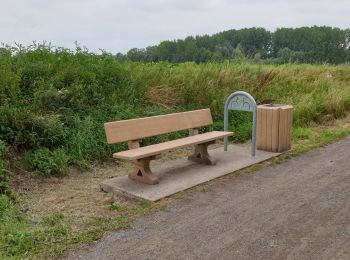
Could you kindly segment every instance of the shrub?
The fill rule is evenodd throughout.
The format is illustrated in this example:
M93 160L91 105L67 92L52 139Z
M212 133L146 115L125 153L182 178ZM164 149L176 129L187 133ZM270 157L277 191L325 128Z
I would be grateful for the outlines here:
M9 189L9 184L11 173L8 169L8 167L7 163L4 159L8 149L6 144L1 140L0 141L0 194L2 194L6 193Z
M7 164L4 160L0 159L0 194L2 194L6 193L9 189L9 180L10 182L11 173L7 168Z
M52 151L46 148L42 148L32 151L28 152L25 156L25 160L31 169L37 171L41 174L47 176L54 174L60 174L65 172L69 164L69 158L63 149L57 149Z
M4 158L8 150L8 148L5 142L1 140L0 141L0 158Z
M14 209L13 205L11 201L8 196L0 194L0 220L3 221L4 219L9 217L12 218L13 213Z

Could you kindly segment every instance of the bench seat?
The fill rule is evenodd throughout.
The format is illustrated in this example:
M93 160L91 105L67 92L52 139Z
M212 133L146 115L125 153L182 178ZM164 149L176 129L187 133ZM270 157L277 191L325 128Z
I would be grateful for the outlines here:
M133 149L120 152L112 154L114 158L116 158L134 161L135 160L152 156L161 154L161 153L176 149L177 148L182 148L187 146L200 144L205 143L233 135L233 133L231 132L215 131L205 133L191 136L170 141L162 143L147 146Z

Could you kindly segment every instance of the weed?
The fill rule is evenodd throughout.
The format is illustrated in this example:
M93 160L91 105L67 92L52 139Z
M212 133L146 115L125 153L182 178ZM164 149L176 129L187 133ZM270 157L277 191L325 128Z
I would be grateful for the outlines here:
M308 139L310 137L311 133L312 132L308 129L300 127L294 127L292 130L292 136L293 140L302 139Z
M11 175L11 173L8 169L8 164L5 158L6 155L8 150L8 146L1 140L0 141L0 194L4 194L8 192L9 188L9 183Z
M9 183L11 175L11 173L8 169L7 164L4 160L0 159L0 194L2 194L6 193L9 189Z
M109 207L109 211L110 210L121 212L125 211L129 208L125 205L117 203L112 203L114 204L109 205L108 209Z
M51 151L45 147L40 149L28 152L25 156L25 160L32 170L38 171L40 173L47 176L50 175L64 173L67 168L69 164L69 158L66 154L64 149L58 149Z

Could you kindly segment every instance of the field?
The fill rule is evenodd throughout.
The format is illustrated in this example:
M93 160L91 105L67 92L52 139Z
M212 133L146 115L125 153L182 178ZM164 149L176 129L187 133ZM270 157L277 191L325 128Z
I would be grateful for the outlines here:
M107 229L125 227L131 218L152 208L150 205L138 205L110 204L110 210L118 212L117 216L111 224L106 220L94 219L94 224L102 226L97 231L93 230L89 233L74 233L65 219L67 216L59 212L51 213L41 219L31 219L21 208L21 200L26 199L14 193L11 181L24 172L28 173L39 181L53 176L57 178L69 174L73 168L82 171L110 160L112 152L127 148L125 144L107 145L103 129L104 122L210 107L214 118L214 124L210 129L223 130L223 106L226 96L237 90L242 90L252 93L258 104L267 103L292 104L295 108L294 113L293 136L295 143L301 143L294 152L303 151L316 145L321 145L348 133L348 128L334 127L330 130L320 131L327 125L332 125L336 119L344 118L350 109L350 65L266 65L243 62L229 62L200 64L190 63L175 64L169 63L138 63L117 61L109 54L97 55L81 50L74 52L64 49L52 50L44 46L39 47L16 50L8 48L0 49L0 195L0 219L2 223L0 230L0 258L20 258L42 254L59 255L71 244L92 240L100 236ZM231 129L236 133L232 141L243 142L250 138L250 114L236 112L230 115ZM152 143L185 135L185 131L144 140L143 144Z

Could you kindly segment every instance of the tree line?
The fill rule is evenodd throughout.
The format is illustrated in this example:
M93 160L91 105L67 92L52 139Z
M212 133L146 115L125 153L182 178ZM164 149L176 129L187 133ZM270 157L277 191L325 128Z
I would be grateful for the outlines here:
M157 45L144 48L135 48L131 49L125 54L117 53L116 58L122 60L126 60L146 62L168 61L177 63L189 61L199 63L214 61L221 61L231 59L247 59L255 61L259 61L277 63L323 63L338 64L350 62L350 29L342 29L333 27L321 26L314 26L312 27L288 28L280 28L271 32L263 28L247 28L236 30L234 29L211 35L191 36L184 39L170 40L164 41Z

